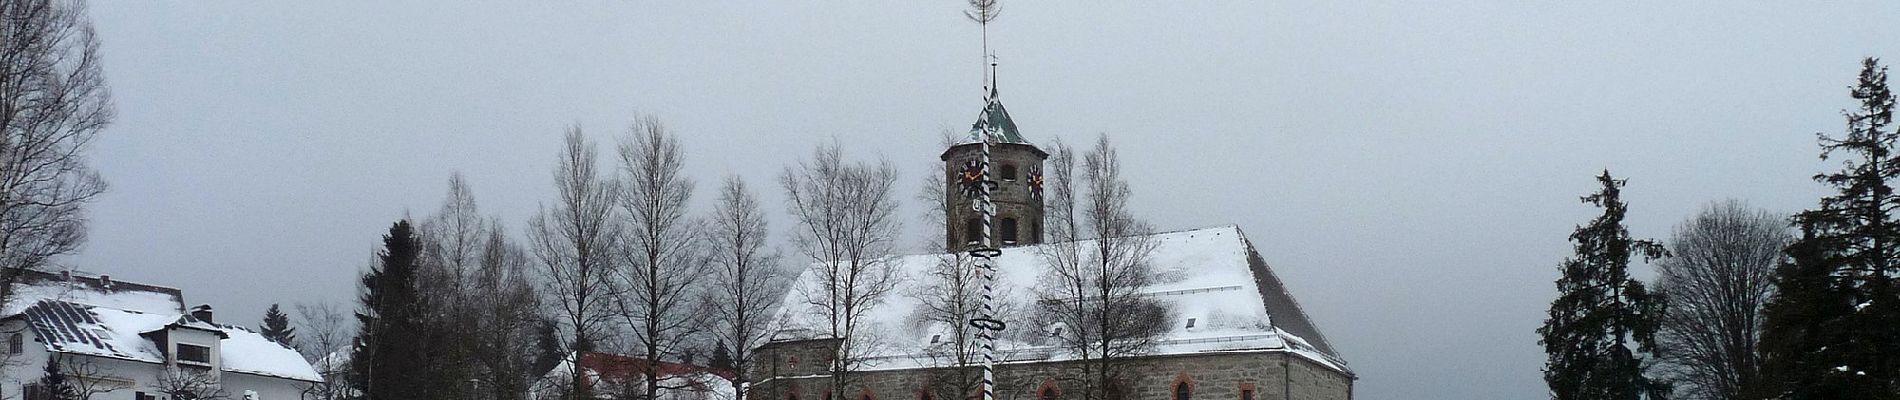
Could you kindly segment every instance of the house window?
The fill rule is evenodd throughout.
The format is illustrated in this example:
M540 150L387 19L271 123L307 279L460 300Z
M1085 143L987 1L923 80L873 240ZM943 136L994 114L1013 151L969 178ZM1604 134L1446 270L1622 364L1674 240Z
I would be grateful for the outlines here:
M36 383L22 385L23 398L26 400L47 400L51 398L44 387Z
M22 333L15 333L9 336L8 349L9 354L19 354L23 353L24 344L23 346L24 338Z
M1017 232L1017 220L1013 218L1002 218L1000 227L1002 240L1004 244L1013 244L1017 242L1019 238Z
M1176 383L1174 400L1191 400L1191 390L1187 382Z
M1240 400L1254 400L1254 390L1250 389L1242 389L1240 395Z
M1015 166L1011 164L1005 164L1001 166L1001 171L1000 173L1003 180L1012 182L1016 180L1017 176L1017 170Z
M177 360L183 362L189 362L207 364L211 364L210 348L205 346L186 344L177 344Z
M150 394L143 392L135 392L135 400L158 400L158 397L156 395Z

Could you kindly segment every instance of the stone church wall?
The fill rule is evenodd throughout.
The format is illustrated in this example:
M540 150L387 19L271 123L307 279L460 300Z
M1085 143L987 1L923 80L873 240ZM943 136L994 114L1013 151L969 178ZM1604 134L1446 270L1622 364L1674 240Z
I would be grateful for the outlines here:
M1351 400L1352 377L1303 358L1278 352L1196 354L1140 357L1131 368L1132 400L1173 400L1178 383L1188 383L1192 400L1245 400L1242 391L1252 390L1252 400ZM829 377L809 375L778 378L753 386L750 395L760 400L945 400L945 394L954 394L953 386L939 381L955 380L956 372L948 367L860 372L854 375L852 388L843 396L827 396ZM1080 369L1077 361L1003 364L997 367L997 400L1042 400L1038 395L1046 388L1054 390L1054 400L1081 400L1079 388L1064 388L1065 383L1072 385ZM973 379L980 374L973 367L967 375Z

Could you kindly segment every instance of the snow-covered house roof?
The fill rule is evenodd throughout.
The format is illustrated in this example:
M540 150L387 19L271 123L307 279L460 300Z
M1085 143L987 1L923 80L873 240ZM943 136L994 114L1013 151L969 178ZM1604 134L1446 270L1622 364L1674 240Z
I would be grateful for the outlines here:
M1236 225L1153 234L1154 248L1149 258L1157 275L1155 281L1140 292L1158 299L1170 309L1171 328L1159 339L1151 354L1162 355L1241 351L1285 351L1345 371L1346 366ZM915 368L930 345L948 334L948 326L922 322L925 308L920 299L902 293L916 293L919 286L933 284L925 277L946 255L930 254L895 257L891 260L902 275L897 288L869 311L864 322L879 334L882 351L867 369ZM1039 252L1050 244L1005 248L997 260L999 270L996 292L1000 301L1009 301L1024 310L1032 302L1033 290L1047 266ZM816 274L809 270L799 277L777 316L773 341L824 339L828 324L822 312L804 300L801 288L816 288L819 284ZM1005 360L1027 362L1065 359L1065 355L1052 344L1020 340L1004 340L998 346ZM1022 316L1003 316L1012 331L1052 329ZM1004 339L1014 337L1005 331Z
M165 355L151 334L169 329L189 329L210 332L219 338L218 364L223 371L315 382L323 379L298 352L273 342L246 328L202 321L183 311L182 300L176 289L113 282L95 277L69 277L56 279L27 279L6 307L5 319L23 319L48 351L110 358L158 364L165 363Z

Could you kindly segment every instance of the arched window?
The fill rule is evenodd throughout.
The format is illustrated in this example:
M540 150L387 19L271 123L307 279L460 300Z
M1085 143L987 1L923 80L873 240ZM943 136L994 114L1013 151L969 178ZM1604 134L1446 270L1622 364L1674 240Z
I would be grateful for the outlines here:
M1005 181L1014 182L1017 178L1017 168L1012 164L1002 164L1000 171L1001 178Z
M1058 400L1059 396L1058 392L1055 388L1051 387L1044 387L1040 392L1038 396L1038 400Z
M1184 382L1176 383L1175 394L1174 400L1191 400L1191 390L1188 383Z
M795 392L791 392L793 393L788 393L788 395L787 400L799 400L799 395Z
M979 243L982 238L982 234L983 228L981 220L977 218L971 218L966 221L965 234L964 239L967 244L972 244Z
M1006 217L1001 219L1000 228L1000 236L1004 244L1014 244L1019 240L1017 219Z

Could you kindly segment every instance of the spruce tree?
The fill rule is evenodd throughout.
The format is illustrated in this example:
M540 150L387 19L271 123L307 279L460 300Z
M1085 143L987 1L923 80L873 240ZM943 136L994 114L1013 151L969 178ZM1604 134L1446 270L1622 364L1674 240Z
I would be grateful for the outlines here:
M1772 394L1785 398L1887 399L1900 397L1900 361L1893 358L1900 349L1900 304L1892 279L1900 249L1900 225L1892 211L1899 205L1890 182L1900 176L1900 162L1894 150L1900 137L1891 127L1895 99L1887 84L1886 68L1868 57L1850 94L1861 103L1858 109L1844 112L1848 128L1841 138L1818 134L1823 158L1842 157L1840 171L1815 175L1814 179L1832 187L1838 192L1820 200L1819 208L1797 214L1796 219L1809 233L1789 251L1798 261L1777 283L1782 292L1775 300L1779 307L1771 312L1764 341L1774 338L1773 348L1763 349L1773 368Z
M1835 368L1842 365L1850 347L1846 346L1845 324L1853 306L1852 288L1833 276L1835 267L1821 250L1812 225L1803 225L1801 238L1787 249L1790 260L1777 268L1776 283L1777 293L1764 310L1765 321L1759 347L1762 353L1761 387L1744 388L1746 397L1762 399L1810 400L1849 398L1852 389Z
M729 371L733 371L734 367L730 351L723 340L719 340L713 348L710 360L708 366L713 369Z
M295 340L295 329L291 326L287 315L281 312L279 305L274 303L267 310L260 328L260 335L287 348L294 346Z
M1632 239L1623 222L1628 207L1620 198L1620 189L1626 182L1614 178L1606 171L1597 178L1602 187L1597 193L1582 198L1584 202L1604 209L1603 214L1575 231L1569 238L1575 245L1575 254L1560 265L1562 276L1556 283L1560 295L1551 305L1548 319L1538 332L1548 355L1544 378L1556 400L1638 399L1665 393L1667 387L1644 376L1643 360L1631 351L1632 341L1639 351L1654 354L1654 334L1659 325L1663 302L1661 296L1649 293L1641 282L1630 277L1628 269L1632 255L1649 260L1665 256L1663 246L1655 241Z
M384 237L384 249L379 255L380 265L374 266L361 278L363 293L360 298L359 327L355 356L352 360L352 383L365 400L386 400L427 398L417 389L429 387L421 378L427 373L426 348L416 334L424 329L416 282L421 245L410 222L405 220L395 223Z
M76 400L80 398L78 391L72 384L67 381L68 377L64 374L58 361L59 356L49 357L44 369L44 375L37 381L38 389L43 395L42 399L53 400Z

